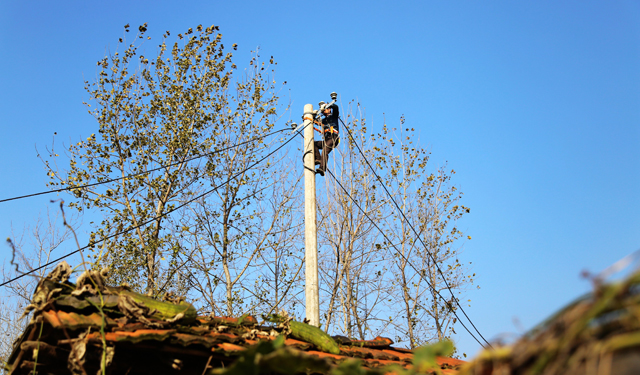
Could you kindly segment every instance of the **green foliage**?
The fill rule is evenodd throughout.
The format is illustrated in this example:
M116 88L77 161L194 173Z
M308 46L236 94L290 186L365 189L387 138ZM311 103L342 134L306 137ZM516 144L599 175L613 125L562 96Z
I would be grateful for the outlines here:
M284 336L280 336L272 341L261 341L256 345L244 351L234 363L233 365L227 368L210 370L206 374L215 375L274 374L292 375L302 373L327 373L330 369L330 365L327 361L284 346Z
M388 373L395 373L401 375L413 375L434 373L442 373L436 359L440 356L449 357L453 350L453 344L448 340L421 347L415 351L411 368L405 368L398 365L390 365L372 369L363 367L361 359L348 359L333 366L325 359L320 358L284 346L284 336L280 336L272 341L262 341L242 353L231 367L211 370L206 373L210 375L269 374L293 374L310 373L340 375L380 375Z
M451 341L447 340L442 340L429 345L425 345L416 349L414 352L414 356L413 360L414 368L417 373L423 373L430 369L438 368L439 367L436 361L436 357L449 357L453 354L454 347Z
M192 28L170 41L170 33L166 32L157 44L152 46L144 24L132 42L120 37L116 51L99 60L95 81L85 81L85 87L90 97L85 105L98 124L97 131L85 139L71 145L67 151L70 161L69 170L59 171L54 161L46 161L51 186L76 186L111 181L103 185L70 190L77 200L69 204L79 211L97 211L104 217L91 234L92 241L118 234L93 250L96 267L109 266L112 270L110 283L127 283L137 289L157 296L169 289L184 292L190 277L185 265L193 251L194 241L188 242L203 225L202 219L187 216L188 207L173 212L176 208L213 188L258 157L259 153L250 151L264 144L264 140L238 151L214 154L200 159L191 159L267 133L274 125L278 99L272 77L273 59L267 64L260 62L257 52L249 62L249 68L239 77L234 76L238 67L232 61L233 53L225 49L217 26ZM226 187L228 198L222 212L208 212L209 216L224 216L228 223L239 218L238 213L249 206L249 201L238 198L255 174L241 174ZM212 236L227 242L229 235L216 235ZM206 205L207 199L217 199L206 196L199 201ZM116 177L134 176L113 181ZM126 25L125 36L130 31Z
M351 359L345 361L341 363L331 371L331 375L373 375L382 374L385 372L381 371L372 370L362 367L362 361L358 359ZM398 365L397 368L401 368Z

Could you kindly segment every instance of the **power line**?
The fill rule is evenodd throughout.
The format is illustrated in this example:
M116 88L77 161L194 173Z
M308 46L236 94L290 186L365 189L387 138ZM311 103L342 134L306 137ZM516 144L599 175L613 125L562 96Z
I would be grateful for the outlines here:
M247 141L231 146L216 150L173 163L144 171L129 175L107 180L89 184L63 188L46 191L20 196L0 200L0 203L42 195L52 193L85 188L113 182L121 180L135 177L184 163L200 158L212 155L237 147L247 144L290 129L286 128L272 132L263 136L253 138Z
M387 236L384 232L376 223L349 193L343 185L339 181L331 171L327 168L326 170L345 193L349 197L365 216L385 238L390 245L394 248L396 252L416 273L431 289L435 293L445 302L445 307L448 303L447 300L436 290L435 285L432 285L413 265L397 247ZM462 321L453 308L451 311L464 328L474 339L481 346L486 349L485 345L472 333ZM457 298L453 294L448 284L446 284L447 288L451 292L453 300L457 302ZM437 268L440 272L444 280L444 276L438 266L436 261L432 258ZM485 343L491 347L491 344L486 341L479 332L478 333ZM473 324L469 317L465 314L470 323ZM458 305L464 313L463 309L458 302ZM393 199L389 194L389 198ZM428 249L426 253L429 253ZM419 235L415 234L419 237Z
M492 347L490 343L486 340L466 313L455 296L436 260L422 239L397 203L393 198L391 194L382 180L378 175L373 167L369 162L344 121L340 117L340 120L347 131L352 141L362 156L364 160L378 180L387 194L402 216L405 221L413 231L416 237L421 243L424 246L425 250L434 263L443 280L453 299L470 323L486 344Z
M41 266L33 269L1 284L0 287L4 286L38 270L47 267L94 245L139 228L178 210L179 209L215 191L219 188L225 185L240 175L254 167L278 151L295 138L295 134L291 138L261 159L254 163L250 166L232 176L226 181L222 183L210 190L198 196L193 198L169 211L166 212L156 217L150 219L136 226L103 238L99 240L60 257ZM295 133L299 134L300 130Z
M400 251L392 242L387 236L384 232L349 193L343 185L339 181L331 171L327 167L327 170L334 180L342 189L345 193L354 203L367 218L380 232L391 246L395 249L397 254L401 256L406 263L415 271L418 276L424 280L431 289L434 292L444 301L446 306L448 304L447 300L435 289L435 285L432 285L429 281L425 279L421 272L419 272ZM455 315L458 320L465 329L482 347L486 349L486 348L465 325L456 313L454 309L449 310ZM452 298L455 300L455 296ZM488 342L486 343L491 346Z

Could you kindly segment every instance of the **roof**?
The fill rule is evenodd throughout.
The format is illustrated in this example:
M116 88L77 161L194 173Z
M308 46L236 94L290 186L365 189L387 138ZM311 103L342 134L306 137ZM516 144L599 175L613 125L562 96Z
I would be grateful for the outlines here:
M504 346L482 352L458 371L460 375L534 374L557 375L606 374L640 374L640 271L636 271L620 282L604 284L598 279L594 279L594 291L569 304L536 327L510 346Z
M414 354L411 350L393 347L391 339L380 337L370 340L355 340L338 336L331 338L319 329L281 316L262 323L252 316L232 317L196 317L194 307L179 299L158 301L132 291L124 287L113 288L104 285L100 274L92 271L79 278L76 285L66 281L69 271L57 269L57 273L41 281L36 289L31 309L36 311L8 361L12 374L24 374L36 372L59 374L96 374L103 367L109 374L137 374L178 372L182 374L289 373L328 373L340 368L349 373L357 367L381 373L399 373L412 368L418 373L433 373L438 370L443 374L455 374L463 361L450 358L436 357L413 366Z

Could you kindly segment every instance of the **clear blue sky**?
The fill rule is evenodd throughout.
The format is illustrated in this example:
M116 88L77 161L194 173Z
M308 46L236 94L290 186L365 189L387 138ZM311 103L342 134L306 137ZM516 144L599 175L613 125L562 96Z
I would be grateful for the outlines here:
M237 64L243 67L251 50L259 46L264 56L273 55L278 63L277 80L288 82L286 96L301 113L303 104L326 100L329 92L337 91L344 102L357 98L366 108L375 128L382 124L383 114L391 125L404 113L409 126L419 129L422 142L431 149L433 166L446 162L457 171L455 182L465 194L464 204L472 209L462 226L473 239L464 245L464 260L472 261L481 289L469 291L472 306L466 311L487 339L518 330L512 319L516 318L526 330L590 288L578 275L583 268L596 273L640 246L640 3L636 1L393 1L306 2L298 1L104 1L31 2L6 0L0 3L0 121L1 127L0 198L44 190L47 179L35 151L50 144L54 131L67 143L95 132L96 124L83 107L83 77L95 77L95 63L122 34L123 25L148 23L150 35L159 36L165 29L177 33L198 25L219 25L226 44L238 43ZM17 229L34 220L48 205L48 196L0 205L0 233L8 237L11 222ZM457 342L461 351L474 355L479 346L458 326Z

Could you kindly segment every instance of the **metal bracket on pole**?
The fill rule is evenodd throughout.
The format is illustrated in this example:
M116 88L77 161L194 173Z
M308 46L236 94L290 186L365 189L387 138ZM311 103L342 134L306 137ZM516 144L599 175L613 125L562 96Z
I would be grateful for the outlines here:
M293 122L291 124L291 132L288 134L292 135L294 133L299 132L298 125L297 123Z
M336 92L332 92L330 95L332 99L332 101L328 103L328 104L323 101L320 101L319 104L319 108L321 111L325 109L326 108L330 107L334 104L336 103L337 98L337 94Z

